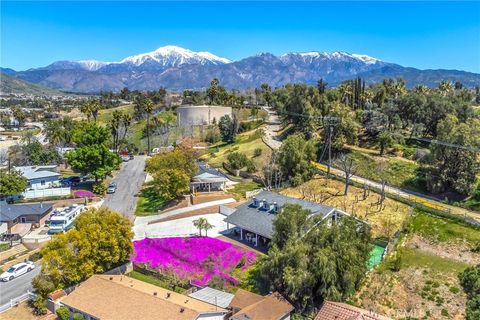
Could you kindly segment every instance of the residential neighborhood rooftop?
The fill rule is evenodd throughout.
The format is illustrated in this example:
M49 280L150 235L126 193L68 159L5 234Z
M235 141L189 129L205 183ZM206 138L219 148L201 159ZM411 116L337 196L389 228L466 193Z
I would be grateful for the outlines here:
M216 312L226 312L226 310L187 296L153 285L128 277L121 275L94 275L83 283L76 289L61 301L61 303L97 318L102 319L128 320L135 319L157 320L168 319L196 319L200 314Z
M227 308L230 304L235 295L224 291L218 290L210 287L206 287L189 294L189 296L198 300L206 302L210 304L218 306L223 308Z
M294 308L282 295L277 292L275 292L264 297L260 300L254 303L244 307L239 311L234 314L231 318L233 320L274 320L281 319L292 312Z
M42 216L50 211L53 207L53 203L45 203L23 204L9 204L4 201L0 201L0 221L3 222L13 221L21 216L30 215L35 215Z
M278 193L267 191L262 191L254 198L237 207L235 211L224 220L227 222L242 228L256 233L264 237L271 239L273 235L273 221L276 216L276 212L259 207L254 204L255 199L262 203L275 204L280 208L286 204L297 204L310 211L314 214L321 214L323 217L336 210L335 208L328 206L282 195Z
M340 320L389 320L390 318L385 317L375 313L350 305L343 303L329 301L325 301L320 310L318 314L316 315L315 320L333 320L331 319Z

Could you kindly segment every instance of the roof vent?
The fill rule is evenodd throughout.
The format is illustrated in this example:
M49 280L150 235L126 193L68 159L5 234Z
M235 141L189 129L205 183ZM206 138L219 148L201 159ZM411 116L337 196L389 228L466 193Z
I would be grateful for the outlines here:
M166 297L167 299L170 298L171 294L170 292L167 292L167 296Z
M255 197L253 197L253 205L254 207L258 207L259 202L257 198Z
M157 292L153 292L153 295L156 296L157 296Z
M182 308L180 309L180 313L182 313L186 310L183 308Z
M109 280L113 280L113 277L109 277Z
M267 199L263 199L262 203L263 201L263 209L268 210L269 210L269 203L265 200Z
M277 202L273 202L273 212L276 213L278 212L278 206Z

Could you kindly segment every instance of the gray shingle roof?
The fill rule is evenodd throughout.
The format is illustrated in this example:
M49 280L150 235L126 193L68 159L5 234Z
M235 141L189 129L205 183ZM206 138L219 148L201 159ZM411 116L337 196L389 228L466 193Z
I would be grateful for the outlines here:
M28 215L34 215L43 216L51 210L53 206L51 203L35 204L18 204L14 205L1 201L0 204L0 221L3 222L13 221L14 220L21 216Z
M273 235L273 222L277 214L253 206L253 200L249 200L249 201L237 207L236 211L227 217L225 221L232 224L265 237L271 239ZM336 209L335 208L328 206L311 202L285 196L277 193L266 191L262 191L255 197L260 201L264 199L269 203L276 202L280 209L285 204L297 204L310 211L314 214L320 214L324 216Z
M227 308L235 295L229 293L212 288L208 287L204 288L199 290L193 293L189 294L190 297L218 306L222 308Z

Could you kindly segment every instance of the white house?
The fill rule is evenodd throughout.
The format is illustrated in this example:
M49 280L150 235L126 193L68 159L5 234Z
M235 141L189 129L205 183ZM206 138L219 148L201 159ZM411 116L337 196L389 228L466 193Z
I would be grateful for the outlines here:
M60 174L56 171L57 165L47 165L45 166L26 166L14 167L27 178L28 182L27 189L21 194L26 198L37 198L55 196L62 196L69 195L71 191L70 187L62 187L60 180Z

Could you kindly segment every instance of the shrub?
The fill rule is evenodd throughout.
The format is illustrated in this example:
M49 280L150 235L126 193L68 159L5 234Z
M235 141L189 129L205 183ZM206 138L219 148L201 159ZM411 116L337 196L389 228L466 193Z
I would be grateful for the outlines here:
M42 256L40 252L36 252L32 254L31 254L28 259L29 260L34 262L39 260L43 257Z
M448 310L446 309L442 309L441 311L441 315L447 317L449 314Z
M103 181L99 181L93 185L93 192L99 195L104 195L106 191L107 187L105 183Z
M69 320L69 317L70 313L68 309L66 307L62 306L57 309L56 312L57 317L61 320Z
M256 148L254 151L254 157L259 157L262 153L262 149L260 148Z
M75 313L73 316L73 320L85 320L84 316L83 315L79 313Z
M450 286L449 291L454 294L458 294L460 291L461 290L457 287L451 287Z
M252 173L256 172L256 167L254 163L252 162L254 161L249 160L247 163L246 168L248 173Z
M397 253L395 257L391 259L390 264L390 270L397 272L401 270L402 265L402 261L401 254Z
M227 156L227 160L230 167L234 170L239 170L246 166L248 162L246 155L239 152L232 152Z

